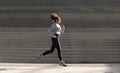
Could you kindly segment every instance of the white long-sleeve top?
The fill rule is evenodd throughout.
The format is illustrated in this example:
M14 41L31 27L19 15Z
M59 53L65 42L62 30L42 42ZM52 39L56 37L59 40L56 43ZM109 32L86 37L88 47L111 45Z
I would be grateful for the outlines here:
M59 34L64 33L64 29L63 31L60 25L61 24L55 23L54 23L49 27L48 31L50 35L57 34Z

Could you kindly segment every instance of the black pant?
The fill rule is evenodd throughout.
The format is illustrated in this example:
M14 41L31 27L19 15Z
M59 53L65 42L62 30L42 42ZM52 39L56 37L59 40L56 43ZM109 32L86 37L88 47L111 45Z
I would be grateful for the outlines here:
M51 38L52 42L52 44L51 49L44 52L43 55L43 56L47 55L51 53L53 53L53 52L55 49L56 47L58 54L59 60L61 61L62 60L61 49L59 38L59 35L58 34L54 34L58 37L56 38Z

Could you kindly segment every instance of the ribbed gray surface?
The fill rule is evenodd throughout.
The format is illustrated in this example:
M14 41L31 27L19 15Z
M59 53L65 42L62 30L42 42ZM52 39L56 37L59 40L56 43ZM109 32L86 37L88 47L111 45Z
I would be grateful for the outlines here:
M42 53L46 50L50 49L50 38L47 32L47 27L49 27L49 16L51 12L58 12L61 17L63 21L62 24L63 24L67 27L66 30L65 34L61 36L61 42L62 46L63 56L66 62L70 63L87 62L112 62L117 63L115 62L120 62L120 32L120 4L120 0L68 0L0 0L0 62L36 62L36 57L38 53ZM57 54L56 52L52 54L43 58L41 62L56 62L58 61Z
M75 28L67 28L65 33L61 36L61 40L62 50L63 56L66 62L70 63L87 62L120 62L120 40L120 29L112 28L107 28L109 29L103 28L83 28L79 29ZM38 53L41 53L45 51L46 50L50 49L50 38L47 32L47 28L0 28L0 62L36 62L36 57ZM40 61L43 62L49 62L47 63L54 62L58 62L59 60L58 61L56 50L54 53L45 57Z
M120 27L119 23L120 23L119 19L120 21L120 14L114 14L110 13L112 14L98 13L59 13L59 14L61 17L63 21L62 24L63 24L68 28L72 28L70 27L75 28L118 28ZM4 13L0 14L0 27L29 27L33 28L34 27L45 28L51 26L49 25L50 20L49 17L50 13Z
M72 12L83 13L120 13L120 1L118 0L74 0L76 1L70 0L1 0L0 3L0 10L4 12L6 11L11 12L25 12L23 11L28 12L49 12L53 11L60 12L69 12L72 13L70 12L74 13Z

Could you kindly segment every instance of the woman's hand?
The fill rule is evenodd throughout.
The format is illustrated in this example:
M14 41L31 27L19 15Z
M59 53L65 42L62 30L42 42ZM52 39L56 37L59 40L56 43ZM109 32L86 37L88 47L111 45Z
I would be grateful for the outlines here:
M56 38L57 36L56 35L52 35L52 38Z
M65 30L65 26L63 25L61 27L63 32Z

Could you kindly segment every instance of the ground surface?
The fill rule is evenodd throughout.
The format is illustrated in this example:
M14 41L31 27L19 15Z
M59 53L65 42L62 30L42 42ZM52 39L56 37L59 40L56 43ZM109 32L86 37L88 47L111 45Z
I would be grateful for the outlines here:
M64 67L60 66L57 64L31 64L27 63L29 64L25 63L0 63L0 73L120 73L120 64L68 64L68 67Z

